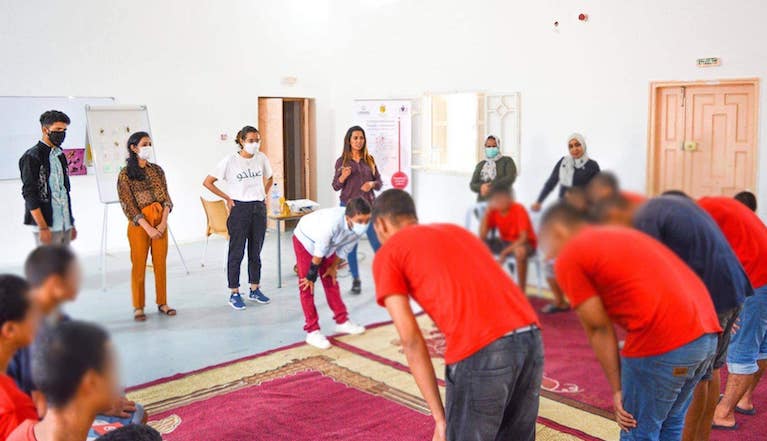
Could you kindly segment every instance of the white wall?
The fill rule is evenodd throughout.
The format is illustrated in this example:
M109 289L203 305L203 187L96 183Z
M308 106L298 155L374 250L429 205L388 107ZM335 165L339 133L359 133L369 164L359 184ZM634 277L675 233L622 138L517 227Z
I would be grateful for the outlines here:
M334 139L340 139L349 123L342 117L354 98L409 97L425 92L473 91L498 92L521 92L522 145L521 174L516 187L521 200L532 203L558 158L566 153L566 137L575 130L586 135L590 154L604 168L618 173L627 189L645 190L649 82L655 80L687 80L756 77L764 78L767 68L767 30L761 22L767 11L764 0L740 0L726 3L719 0L648 0L636 2L624 0L532 0L423 0L416 2L397 0L355 2L346 0L332 2L336 49L332 105L337 111ZM422 219L462 222L470 177L416 172L414 192ZM767 120L767 94L760 94L760 148L764 151ZM696 57L721 56L723 67L704 69L695 67ZM761 196L767 195L767 173L760 173L758 189ZM589 14L589 21L583 24L576 19L580 11ZM767 154L759 155L760 169L767 169ZM560 22L559 33L553 32L555 20Z
M258 125L258 96L301 96L317 98L318 145L326 146L332 115L327 106L329 93L327 64L328 7L327 0L254 2L250 0L204 1L161 0L133 0L129 2L32 0L0 0L0 95L113 96L123 103L148 105L159 162L165 168L175 208L169 224L180 242L202 238L206 221L198 198L202 191L201 182L216 161L234 149L233 136L244 124ZM20 262L33 245L30 230L22 225L23 209L19 181L0 181L0 204L3 208L0 263ZM99 249L103 209L99 202L94 176L72 177L74 211L80 236L74 247L82 253L97 253ZM127 248L126 220L118 206L110 207L109 242L111 249ZM295 76L299 79L295 87L281 86L282 76ZM231 141L219 142L219 133L228 133ZM30 147L38 140L29 139Z
M619 173L626 188L645 189L648 88L650 81L764 77L767 70L767 30L761 22L767 11L764 0L689 0L632 2L615 0L473 0L272 0L268 1L136 0L129 2L30 0L0 0L0 95L114 95L121 103L148 104L160 163L165 167L176 206L170 223L179 241L201 239L205 220L198 199L203 178L215 161L232 148L231 140L221 144L217 136L224 131L232 136L241 125L257 123L257 96L303 96L316 98L319 202L327 207L337 200L329 185L334 161L341 149L342 137L350 124L353 99L415 97L425 92L474 91L522 93L522 156L517 193L527 203L534 199L556 160L565 153L566 137L572 130L586 134L590 154L605 168ZM473 198L468 189L468 176L416 172L412 180L422 220L462 222L464 211ZM0 239L4 250L0 263L19 262L32 245L31 234L21 224L23 209L18 181L0 182L0 205L5 211ZM73 177L74 208L81 237L75 247L82 253L98 251L102 211L92 177ZM124 217L115 206L110 215L110 243L113 248L126 248ZM767 120L767 93L760 94L760 150L764 149ZM723 67L706 69L695 68L696 57L721 56ZM767 195L767 173L758 174L760 195ZM281 86L281 76L297 76L295 87ZM580 11L591 15L587 24L576 21ZM767 168L767 154L759 155L760 169ZM559 34L552 31L555 20L561 22Z

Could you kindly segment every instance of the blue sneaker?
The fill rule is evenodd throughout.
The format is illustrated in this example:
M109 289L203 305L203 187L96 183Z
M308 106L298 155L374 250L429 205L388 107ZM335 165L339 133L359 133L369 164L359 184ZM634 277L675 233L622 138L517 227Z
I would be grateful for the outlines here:
M242 310L246 309L246 305L244 302L240 293L232 293L229 299L229 303L232 308L236 310Z
M270 302L270 298L266 296L261 292L260 288L255 289L257 290L250 290L249 299L249 300L262 304L269 304Z

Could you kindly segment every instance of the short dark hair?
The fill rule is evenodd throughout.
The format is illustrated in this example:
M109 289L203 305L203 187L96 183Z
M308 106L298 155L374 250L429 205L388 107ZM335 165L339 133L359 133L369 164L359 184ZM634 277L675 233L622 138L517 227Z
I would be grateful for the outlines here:
M365 199L361 198L355 198L350 200L346 205L345 215L349 217L353 217L360 214L364 215L371 214L372 210L371 206Z
M588 185L601 185L609 187L614 191L619 191L619 181L617 177L614 173L607 171L602 171L596 175L592 178Z
M51 125L57 122L62 122L68 125L71 123L70 118L64 113L60 111L54 110L48 110L41 115L39 119L41 126L46 127Z
M496 195L505 195L513 198L513 191L510 185L506 184L501 184L495 183L497 184L492 184L487 197L492 197Z
M97 441L162 441L162 436L158 431L146 425L138 424L129 424L131 425L124 426L112 431L108 432L95 440Z
M590 210L590 216L594 221L601 222L605 221L610 211L616 209L624 210L630 207L629 200L619 194L620 195L615 195L596 202Z
M417 214L414 201L408 193L402 190L396 189L388 189L380 194L375 200L373 208L373 220L380 217L392 219L396 221L401 218L412 218L417 219Z
M675 189L671 189L671 190L664 191L661 196L673 196L682 197L687 199L691 199L689 195L686 193L680 190Z
M559 201L545 211L541 218L541 226L542 228L551 223L558 222L564 223L565 225L572 226L585 222L586 220L582 212L564 201Z
M24 279L18 276L9 274L2 274L0 277L0 328L7 322L16 322L23 321L30 307L30 302L28 297L29 285Z
M757 212L757 201L756 197L752 192L748 191L741 191L734 196L734 198L748 207L752 211Z
M43 285L48 278L54 275L65 277L73 262L76 262L76 257L72 251L68 247L57 245L45 245L37 248L30 253L26 260L24 267L24 272L29 283L34 287Z
M104 329L97 325L79 321L67 321L61 323L43 334L37 344L33 346L32 363L32 378L37 387L44 395L49 405L54 408L60 408L70 403L75 396L84 376L90 371L103 372L107 361L107 344L109 340L109 335Z

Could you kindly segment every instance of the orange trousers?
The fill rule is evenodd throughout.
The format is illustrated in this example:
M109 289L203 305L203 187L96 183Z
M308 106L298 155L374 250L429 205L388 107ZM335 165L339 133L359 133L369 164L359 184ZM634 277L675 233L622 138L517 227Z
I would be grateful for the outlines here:
M144 229L129 222L127 234L130 246L132 263L131 284L133 307L137 309L145 307L145 285L147 257L150 249L155 278L156 300L157 305L167 304L166 267L166 261L168 250L168 234L167 229L160 239L151 239ZM149 224L155 227L162 221L163 209L162 205L157 202L142 209L142 213Z

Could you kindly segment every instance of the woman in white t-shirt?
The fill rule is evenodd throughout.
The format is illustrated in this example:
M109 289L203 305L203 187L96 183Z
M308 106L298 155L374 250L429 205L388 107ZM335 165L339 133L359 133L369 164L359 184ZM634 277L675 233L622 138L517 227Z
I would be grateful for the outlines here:
M248 250L248 272L250 287L248 299L257 303L266 304L271 300L260 291L261 267L260 254L264 240L267 223L267 215L265 201L267 192L272 186L272 171L267 156L259 151L261 137L259 131L251 126L245 126L237 135L235 141L239 147L239 152L227 155L206 178L203 184L206 188L226 201L229 211L227 225L230 239L229 243L227 271L230 294L229 303L236 311L247 308L239 291L240 269L246 246ZM224 192L214 184L219 180L226 181L228 191Z

